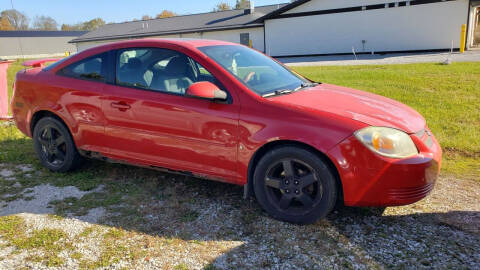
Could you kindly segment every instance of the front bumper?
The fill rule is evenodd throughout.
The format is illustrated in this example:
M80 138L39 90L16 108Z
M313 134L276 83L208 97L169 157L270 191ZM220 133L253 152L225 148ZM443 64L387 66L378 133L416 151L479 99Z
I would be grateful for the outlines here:
M350 206L393 206L410 204L418 201L427 196L433 188L440 169L442 152L440 146L428 129L422 136L410 135L420 153L412 157L401 159L394 159L381 156L371 151L353 136L345 140L332 149L328 154L337 167L343 188L343 196L345 205Z

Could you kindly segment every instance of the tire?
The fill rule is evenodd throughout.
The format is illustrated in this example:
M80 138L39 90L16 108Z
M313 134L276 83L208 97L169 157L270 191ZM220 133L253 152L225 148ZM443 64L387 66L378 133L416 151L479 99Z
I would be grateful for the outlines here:
M260 160L255 170L253 178L255 195L259 203L266 212L276 219L298 224L308 224L313 223L320 219L325 217L334 207L337 199L337 187L334 174L324 160L311 151L301 148L293 146L282 146L274 149L264 155Z
M80 155L66 126L60 121L51 117L44 117L37 122L34 128L33 136L35 152L36 152L41 164L45 167L54 172L65 172L73 170L81 165L83 159Z

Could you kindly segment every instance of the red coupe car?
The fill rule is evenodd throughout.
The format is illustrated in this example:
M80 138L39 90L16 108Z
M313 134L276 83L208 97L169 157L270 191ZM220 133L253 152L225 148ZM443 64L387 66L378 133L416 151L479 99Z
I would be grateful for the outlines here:
M390 206L410 204L424 198L433 188L441 164L441 149L422 116L408 106L384 97L344 87L310 81L262 53L237 44L218 41L193 40L141 39L98 46L63 59L47 67L36 67L18 72L11 106L18 129L34 139L34 146L41 163L51 171L64 172L76 168L85 156L165 170L244 186L245 196L255 195L260 205L275 218L295 223L311 223L327 215L337 202L350 206ZM29 65L40 66L41 60Z

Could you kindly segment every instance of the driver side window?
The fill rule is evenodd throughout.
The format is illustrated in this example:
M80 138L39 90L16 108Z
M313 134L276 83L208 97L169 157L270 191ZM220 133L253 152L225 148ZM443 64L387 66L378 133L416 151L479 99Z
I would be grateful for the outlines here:
M181 53L171 50L156 48L131 48L118 51L117 55L116 74L116 81L118 85L138 88L180 95L184 95L189 86L196 82L205 81L216 83L215 79L206 69L189 57Z

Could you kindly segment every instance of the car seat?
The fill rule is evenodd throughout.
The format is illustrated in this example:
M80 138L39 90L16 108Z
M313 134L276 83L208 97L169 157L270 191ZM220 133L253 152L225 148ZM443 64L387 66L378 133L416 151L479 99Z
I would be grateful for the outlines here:
M181 94L185 94L186 89L190 86L193 82L188 75L190 63L186 56L176 56L170 60L162 73L157 75L155 79L152 82L151 88L157 90L165 91L173 93Z

